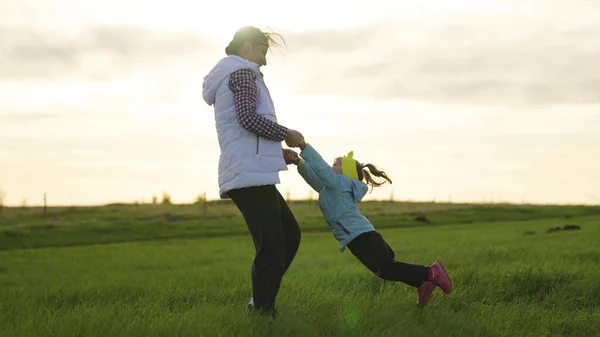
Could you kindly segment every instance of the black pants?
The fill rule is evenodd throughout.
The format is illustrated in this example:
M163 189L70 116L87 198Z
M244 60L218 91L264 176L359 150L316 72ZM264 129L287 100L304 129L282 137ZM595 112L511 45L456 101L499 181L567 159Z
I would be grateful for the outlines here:
M351 252L355 256L370 270L382 279L396 281L400 281L414 287L420 287L424 282L428 280L428 267L421 265L417 265L396 261L394 252L379 233L375 231L371 231L359 235L347 245Z
M294 259L300 243L301 233L296 219L284 199L274 185L266 185L227 191L229 195L243 215L253 240L256 252L251 271L253 296L256 309L261 310L272 310L275 306L275 300L285 273Z

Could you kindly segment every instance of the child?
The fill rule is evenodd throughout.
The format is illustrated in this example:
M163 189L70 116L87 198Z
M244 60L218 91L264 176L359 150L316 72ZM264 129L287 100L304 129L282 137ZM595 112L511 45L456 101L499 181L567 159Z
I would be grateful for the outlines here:
M353 158L353 151L346 156L335 159L334 164L330 167L310 144L303 143L300 147L301 151L300 158L294 151L288 150L284 151L285 162L297 165L298 172L304 179L319 195L318 204L323 215L334 236L340 243L340 249L342 253L347 245L351 252L356 257L370 270L384 280L400 281L417 288L418 299L417 304L421 308L427 303L436 285L446 294L452 293L452 285L441 261L436 260L431 266L417 265L396 261L394 252L365 216L361 214L356 205L364 196L368 189L367 184L376 187L391 181L385 172L378 170L373 164L361 164ZM375 180L373 176L383 178L381 182Z

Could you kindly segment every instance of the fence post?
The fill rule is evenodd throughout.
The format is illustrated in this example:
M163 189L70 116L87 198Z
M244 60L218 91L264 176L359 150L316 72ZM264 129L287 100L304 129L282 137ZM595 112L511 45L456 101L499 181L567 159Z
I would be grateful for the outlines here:
M3 214L4 204L4 199L6 195L5 191L1 189L0 190L0 218Z

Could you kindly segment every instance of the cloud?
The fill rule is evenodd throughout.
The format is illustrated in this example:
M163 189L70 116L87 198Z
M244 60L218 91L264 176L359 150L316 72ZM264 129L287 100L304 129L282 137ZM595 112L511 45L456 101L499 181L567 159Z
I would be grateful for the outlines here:
M379 99L400 99L477 104L494 104L498 105L600 103L600 73L594 69L600 69L600 25L560 30L545 26L528 27L512 22L491 22L487 24L463 22L426 23L420 22L390 22L346 31L326 31L287 35L288 44L294 48L286 57L290 68L302 69L302 72L295 72L296 80L294 88L296 92L360 96Z
M330 94L381 99L506 106L515 105L594 104L600 102L600 48L600 19L590 10L581 10L576 6L570 8L567 16L534 15L527 10L505 14L432 16L430 20L396 20L347 29L292 32L281 31L287 43L287 51L283 57L277 57L266 70L268 76L278 76L293 93L326 95ZM198 33L170 33L147 28L118 26L95 26L78 33L63 34L53 30L20 26L0 26L0 81L17 83L26 80L105 80L135 72L142 77L170 88L176 88L184 73L199 80L216 61L217 52L222 54L223 46ZM593 3L579 0L584 5Z
M34 79L63 78L71 76L93 77L101 79L146 66L160 64L166 62L177 62L178 59L191 58L215 48L214 42L200 35L189 33L167 33L143 28L110 26L104 27L93 27L77 35L60 34L51 30L34 29L25 27L16 27L0 26L0 35L2 39L0 46L0 80L16 81Z
M52 113L30 112L26 113L2 113L2 123L9 123L14 124L18 123L27 124L31 122L44 121L52 119L61 118L66 117L66 114Z

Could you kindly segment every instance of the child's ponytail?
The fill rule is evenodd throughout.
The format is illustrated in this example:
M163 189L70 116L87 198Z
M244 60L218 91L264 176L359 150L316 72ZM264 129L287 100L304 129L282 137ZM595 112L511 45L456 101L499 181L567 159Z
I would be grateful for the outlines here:
M378 187L383 185L387 182L392 183L391 179L387 175L386 173L378 168L372 164L360 164L357 160L357 169L359 176L360 181L365 180L366 184L372 187ZM376 177L382 178L385 180L379 181L374 179L374 175Z

